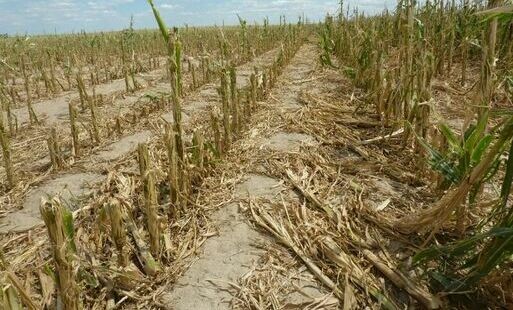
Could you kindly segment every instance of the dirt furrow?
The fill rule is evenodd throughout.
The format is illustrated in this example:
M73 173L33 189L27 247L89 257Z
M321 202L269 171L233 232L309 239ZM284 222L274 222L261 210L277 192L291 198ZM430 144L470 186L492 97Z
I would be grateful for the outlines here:
M37 116L42 120L44 119L47 125L53 125L60 120L64 119L68 119L68 103L79 99L79 95L77 90L68 91L56 97L50 99L46 99L32 104L34 110ZM124 79L118 79L109 82L94 86L96 95L111 96L114 94L126 91ZM162 69L157 69L146 73L140 73L136 75L136 80L144 89L152 83L161 79L165 71ZM14 109L11 111L16 117L20 127L29 122L29 117L28 110L25 106L20 108ZM93 86L88 86L88 92L92 92Z
M42 126L34 127L28 131L24 130L12 139L12 154L14 166L21 174L38 174L42 171L47 170L50 159L47 149L47 132L51 126L57 128L58 136L65 140L70 140L69 112L68 105L71 97L63 96L45 105L41 104L41 109L44 109L47 118ZM126 93L122 90L104 93L104 98L111 96L109 102L96 107L96 113L99 121L103 126L107 122L112 123L117 115L122 121L122 127L126 127L124 123L130 123L129 128L121 128L125 135L135 131L140 131L144 124L138 124L134 125L132 120L125 120L123 116L130 116L134 108L142 108L154 98L158 98L169 95L169 82L163 79L164 73L162 68L139 76L145 77L148 86L133 93ZM254 69L270 51L257 57L253 61L239 66L238 80L241 87L245 85ZM185 65L183 77L184 91L192 87L192 76ZM87 108L85 111L79 111L79 122L89 123L90 113ZM94 143L96 149L114 142L115 136L102 137L101 145ZM184 112L193 113L198 104L192 104L184 108ZM137 118L137 123L145 123L151 116L142 114L142 118ZM211 92L213 97L217 95L215 89L207 89L206 92ZM5 177L3 165L0 169L0 177ZM21 113L27 113L27 108L17 109ZM78 101L78 94L74 94L73 100ZM169 120L171 114L167 114L163 117ZM111 84L105 84L102 88L109 88ZM65 148L64 153L72 151ZM272 53L277 53L275 48ZM187 90L185 96L189 95ZM83 129L82 123L79 127ZM97 91L97 95L102 94Z
M22 127L15 136L11 137L11 149L14 166L20 174L40 174L42 170L47 170L50 160L46 141L50 127L56 128L60 140L64 141L69 140L71 134L68 103L72 102L76 104L79 100L78 92L71 91L61 96L33 104L37 116L42 123L38 126ZM96 108L96 113L100 123L111 121L113 117L122 115L130 110L142 101L149 101L150 99L143 100L146 94L156 94L168 88L169 83L164 81L164 69L157 69L146 73L141 73L136 76L138 83L143 87L131 93L127 93L124 85L124 80L117 80L97 86L95 93L98 98L105 98L105 102L101 102ZM11 112L18 117L18 121L28 122L28 108L20 108ZM78 121L81 125L80 130L90 117L90 112L87 108L85 111L78 111ZM189 72L184 72L184 86L191 84L192 77ZM5 171L3 165L0 170L0 178L5 178ZM63 149L66 154L70 149ZM108 143L108 139L101 142ZM91 88L87 91L91 94Z

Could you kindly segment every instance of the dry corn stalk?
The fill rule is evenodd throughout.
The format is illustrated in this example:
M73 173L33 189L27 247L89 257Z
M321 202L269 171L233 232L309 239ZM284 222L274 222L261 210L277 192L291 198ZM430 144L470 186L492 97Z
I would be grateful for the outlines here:
M196 69L194 65L190 63L190 59L189 61L191 74L192 76L192 88L193 90L197 88L198 88L198 84L196 74Z
M441 301L437 297L432 295L428 292L416 285L399 271L396 271L390 268L386 262L366 248L362 252L365 257L382 273L398 287L406 291L410 295L420 302L426 309L439 309L442 305Z
M23 308L15 289L12 284L8 283L6 274L2 273L0 276L2 278L0 282L0 304L2 307L2 309L9 310L19 310Z
M232 63L232 65L230 65L229 70L230 88L230 97L232 105L235 101L237 93L237 79L235 67Z
M109 217L111 226L111 237L116 247L117 251L118 258L118 262L121 267L126 267L128 264L128 252L127 243L126 228L123 219L123 214L122 207L120 203L117 199L113 198L105 205L105 209Z
M74 243L73 220L72 214L62 206L58 197L48 198L42 198L40 209L42 217L46 225L51 243L56 272L59 294L63 304L64 309L75 310L81 309L80 292L75 273L77 269L75 260L76 248Z
M129 65L127 64L125 46L125 40L121 40L121 58L123 66L122 65L124 79L125 83L125 88L126 92L132 92L135 90L135 86L133 89L130 85L129 72Z
M268 88L268 74L265 70L262 74L262 87L263 95L265 98L265 93Z
M179 160L178 163L179 171L182 170L185 159L185 155L183 142L182 117L181 105L179 97L179 90L178 79L176 71L176 63L173 61L171 61L171 81L173 92L172 90L173 113L174 126L175 138L176 142L175 143L178 156Z
M344 295L341 289L328 277L321 270L310 257L306 255L300 247L296 245L293 239L288 233L285 225L276 221L265 211L261 209L258 215L252 202L250 200L250 209L253 217L257 224L269 232L283 244L292 250L305 264L314 275L326 286L333 291L333 292L338 298L342 300L344 299Z
M58 140L57 132L55 127L51 127L50 134L48 139L47 140L52 166L54 170L58 170L62 168L64 164L64 161L61 149Z
M203 135L200 130L201 129L198 129L194 131L192 144L193 142L193 154L194 164L198 167L200 171L202 171L204 167L204 140Z
M14 170L11 158L11 152L9 138L6 133L5 130L4 125L0 126L0 142L2 149L2 155L6 172L7 180L7 184L9 188L13 188L15 184L14 183Z
M121 120L119 116L117 118L116 116L115 122L115 126L117 134L120 136L122 135L122 131Z
M254 110L256 106L257 100L257 81L255 73L250 76L250 91L251 105L250 103L251 109L249 110Z
M29 117L30 123L33 124L38 124L39 122L37 116L34 111L32 105L32 100L30 88L30 78L27 73L25 60L25 56L21 56L21 63L22 73L24 78L24 82L27 99L27 106ZM36 85L38 85L37 82Z
M88 102L88 106L90 110L91 115L91 119L93 135L94 139L96 143L100 143L100 132L98 123L96 113L95 99L91 99L86 102Z
M142 143L138 145L139 164L140 172L144 187L145 208L145 212L150 240L150 248L151 252L154 257L159 257L160 251L160 229L159 218L157 208L158 208L157 193L155 185L155 176L151 166L147 145Z
M204 70L205 70L204 76L205 83L209 83L211 80L210 60L211 59L207 57L205 60Z
M250 119L252 114L252 105L251 92L246 92L244 108L244 116L246 119Z
M228 94L228 86L227 75L226 70L223 69L221 76L221 84L220 93L222 101L223 117L224 136L223 147L223 153L227 152L231 144L232 137L230 116L231 116L230 108L230 104Z
M0 93L0 107L4 108L6 113L8 126L9 130L9 134L11 137L15 135L17 129L13 120L13 116L17 117L11 113L11 102L6 97L4 102L4 99L3 101L4 96ZM0 120L3 123L3 116ZM2 127L6 125L2 124ZM8 130L3 130L6 131Z
M167 176L169 184L170 199L171 205L168 214L168 219L175 219L177 214L179 199L179 189L180 191L178 176L179 176L178 169L178 161L176 149L174 133L171 125L166 123L165 130L164 143L165 143L167 152L168 160L168 165Z
M238 89L236 97L236 101L234 110L234 123L236 123L236 130L237 134L240 134L243 130L245 119L244 120L245 115L244 110L244 106L242 105L243 97L243 89Z
M69 112L70 122L72 141L73 156L75 157L79 157L81 155L81 151L79 139L79 130L78 132L77 122L78 112L76 108L73 104L69 103Z
M175 55L176 73L176 85L177 85L176 89L178 93L179 97L183 95L182 76L182 44L180 40L178 38L178 34L176 31L175 36L175 52L174 57Z
M85 84L82 77L80 73L78 73L76 77L77 85L79 93L79 97L82 111L83 111L87 108L86 107L91 99L87 92Z
M496 51L498 19L494 17L489 24L486 36L483 31L483 39L482 58L479 84L474 99L475 100L474 104L478 107L477 110L479 117L488 117L488 112L491 107L493 94L495 90L496 78ZM489 7L491 8L503 1L499 1L492 0L488 2Z
M218 112L215 108L210 114L211 128L212 129L215 146L216 156L219 157L222 155L222 150L221 135L219 127L219 119Z
M22 304L26 306L29 310L35 310L38 308L23 285L19 279L12 271L10 264L5 260L3 251L0 248L0 268L1 272L0 277L0 283L3 283L0 286L0 305L4 305L2 309L10 310L19 309L23 308L19 305L18 296L21 300Z
M231 66L230 67L230 92L232 120L232 129L231 127L232 132L237 133L238 133L240 120L239 119L239 93L237 87L237 83L235 67L233 65Z
M137 249L137 256L139 261L143 267L144 271L146 275L154 276L161 270L160 265L156 261L148 249L146 244L140 235L136 225L130 215L125 213L124 217L127 228L131 235L133 239Z

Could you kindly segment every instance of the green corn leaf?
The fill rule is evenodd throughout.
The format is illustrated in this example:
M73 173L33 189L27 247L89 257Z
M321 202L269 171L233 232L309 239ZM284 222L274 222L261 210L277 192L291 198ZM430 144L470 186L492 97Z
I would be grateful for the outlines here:
M413 265L418 265L432 260L438 257L445 256L446 254L443 250L443 249L436 247L431 247L429 248L421 251L414 255L412 261Z
M486 232L478 234L448 245L442 246L435 246L418 252L413 258L413 264L417 265L434 259L439 256L454 257L460 257L474 252L472 250L480 243L489 238L498 237L508 237L513 234L513 228L509 227L501 227L497 228L493 228Z
M344 67L343 69L343 73L348 77L352 79L355 79L356 77L356 72L354 68L348 67Z
M71 212L67 209L63 207L63 222L66 235L66 236L71 247L74 253L75 251L76 253L77 249L74 240L74 231L73 216Z
M463 140L464 142L468 140L471 135L472 135L476 128L476 125L474 124L470 124L466 131L464 133Z
M500 154L502 154L502 152L499 152L499 155L496 156L494 160L491 164L489 168L486 172L484 178L480 181L483 183L485 183L489 181L495 176L498 171L500 167L501 160L500 159Z
M513 92L513 76L508 76L505 78L506 86L506 88L510 91L508 92Z
M457 257L465 254L472 250L476 245L479 242L483 239L489 236L488 234L479 235L473 236L456 243L443 246L434 246L419 252L413 257L413 264L416 265L430 261L439 257Z
M153 12L158 25L162 35L166 43L169 43L169 36L168 29L165 23L161 17L159 12L156 8L153 2L153 0L147 0L152 9Z
M454 133L445 123L440 123L439 128L441 132L444 136L449 144L457 153L461 153L462 152L461 143L458 139Z
M470 269L475 269L478 263L479 257L480 256L475 254L475 248L473 251L468 253L472 253L472 256L460 266L459 270ZM506 238L509 234L509 229L499 228L491 228L493 229L488 232L489 236L496 237L506 236ZM486 241L484 238L482 241ZM493 234L492 230L494 230Z
M461 283L459 280L453 277L450 277L441 273L437 272L431 272L430 274L433 279L437 282L443 287L445 291L452 291L454 287Z
M410 127L411 130L421 145L425 148L429 155L429 160L428 162L433 170L440 172L444 177L447 180L452 183L458 183L463 175L462 171L456 167L454 163L447 157L437 150L421 137L414 131L411 124L408 122L405 124Z
M465 280L466 283L471 285L477 282L492 271L495 267L499 265L510 255L513 250L513 228L506 228L503 230L508 232L496 238L482 251L472 258L472 260L477 262L471 273L467 277Z
M205 144L205 149L210 151L213 155L214 154L215 159L220 157L219 149L218 151L216 147L212 142L206 141Z
M92 288L98 288L100 284L100 283L97 278L93 274L88 271L84 269L79 269L78 274L79 278L88 286Z
M513 5L506 5L502 6L490 9L476 13L476 15L485 15L485 18L482 19L482 23L486 23L489 22L494 19L498 19L500 23L507 23L512 21L513 19Z
M500 117L503 116L509 116L513 115L513 111L512 109L504 108L494 108L494 109L490 111L491 115ZM513 86L512 88L512 95L513 93Z
M506 171L501 190L501 198L502 202L501 209L506 208L513 181L513 143L511 143L508 158L506 165ZM513 225L513 207L511 207L503 221L503 225Z
M381 291L371 289L369 292L380 304L383 309L391 310L395 310L399 309L399 307L395 305L391 299L387 297L384 293L380 292Z
M511 143L506 167L506 173L502 186L501 193L501 197L505 198L506 200L502 202L505 206L507 202L507 197L509 196L511 188L511 186L513 182L513 143Z
M467 152L471 153L474 149L476 145L481 138L485 132L488 121L488 112L486 112L479 119L477 124L465 140L465 144L464 148Z
M461 178L461 174L460 170L455 167L453 163L441 153L419 137L421 142L421 143L430 155L429 162L432 169L439 172L443 175L445 179L449 180L452 183L458 183Z
M451 162L445 157L435 149L431 149L429 152L431 156L429 163L433 170L440 172L444 177L446 179L452 183L457 183L461 180L462 174L460 170Z
M57 281L57 277L54 271L50 265L49 264L45 264L42 268L43 272L47 275L53 279L53 281Z
M473 255L456 269L451 272L462 271L471 267L471 272L459 280L449 275L438 272L433 272L430 274L433 279L439 283L448 291L456 291L465 289L474 284L496 267L502 263L513 251L513 227L496 227L488 231L445 246L431 247L416 254L413 258L413 263L416 265L437 259L446 262L451 261L456 264L461 261L461 257L467 256L471 253L475 253L476 249L484 242L491 240L483 251Z
M472 150L471 161L471 165L473 166L477 165L480 161L483 155L488 148L493 139L494 138L490 135L485 135L477 144L475 148Z

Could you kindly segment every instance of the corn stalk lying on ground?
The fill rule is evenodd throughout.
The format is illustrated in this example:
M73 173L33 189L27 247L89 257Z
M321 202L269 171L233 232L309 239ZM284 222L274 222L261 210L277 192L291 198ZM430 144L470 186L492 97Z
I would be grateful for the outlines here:
M401 270L398 263L392 260L383 243L388 243L373 222L366 218L370 209L361 205L364 188L357 186L338 156L337 143L327 140L323 145L311 149L307 147L298 152L265 158L265 165L275 178L283 178L299 195L299 201L294 194L289 199L283 194L281 203L273 203L263 200L249 201L249 209L256 223L274 236L282 244L296 255L317 279L337 297L346 309L357 309L372 305L378 305L386 309L400 309L406 306L405 300L394 295L388 285L383 285L383 276L398 288L404 290L425 308L432 309L440 308L442 304L438 297L428 291L423 284L415 282ZM297 122L293 130L303 130L323 141L327 131L333 130L334 118L331 112L344 110L344 106L330 106L323 100L319 100L322 104L314 105L310 98L302 100L307 106L293 122ZM277 285L269 284L276 295ZM346 139L341 134L333 140ZM274 297L281 301L283 296ZM379 272L370 272L374 268ZM247 152L252 155L253 150ZM259 292L266 296L266 292Z

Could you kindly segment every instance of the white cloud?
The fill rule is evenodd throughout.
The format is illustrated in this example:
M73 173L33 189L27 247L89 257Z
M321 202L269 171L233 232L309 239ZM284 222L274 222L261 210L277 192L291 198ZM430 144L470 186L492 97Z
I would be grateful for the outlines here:
M83 29L88 31L122 29L127 27L130 15L134 15L136 27L155 27L156 25L150 9L145 0L4 0L0 0L0 32L23 32L39 33L47 31L71 32ZM224 23L229 24L238 24L237 13L251 23L255 21L260 21L267 16L274 22L278 22L280 15L285 14L289 20L293 20L303 13L311 20L322 19L327 12L334 13L339 9L340 0L154 0L169 25L210 25ZM398 0L344 0L345 5L349 5L353 8L358 6L362 12L376 12L386 7L393 8Z
M165 3L163 4L162 5L161 3L160 8L165 9L172 9L176 8L176 6L171 4Z

